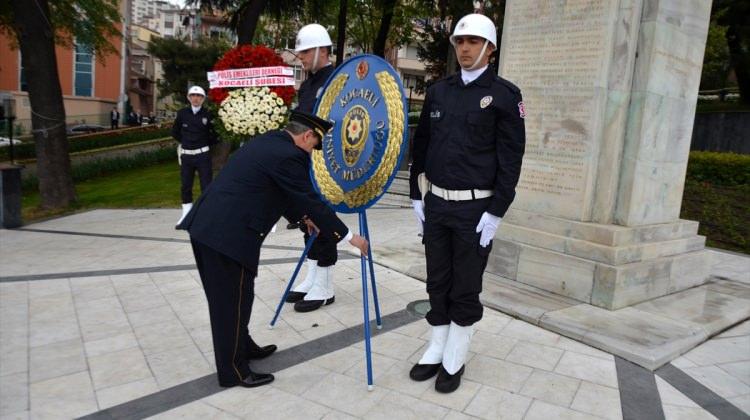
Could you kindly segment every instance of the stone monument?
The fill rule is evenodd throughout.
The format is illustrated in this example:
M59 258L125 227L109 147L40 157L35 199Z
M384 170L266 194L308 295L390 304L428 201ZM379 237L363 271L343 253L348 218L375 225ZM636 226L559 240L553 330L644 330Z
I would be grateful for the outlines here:
M705 237L697 235L698 223L679 219L682 195L711 6L711 0L507 0L499 73L522 88L526 110L527 146L516 200L501 224L487 270L497 275L601 307L614 310L701 284L708 278L709 257L704 248Z

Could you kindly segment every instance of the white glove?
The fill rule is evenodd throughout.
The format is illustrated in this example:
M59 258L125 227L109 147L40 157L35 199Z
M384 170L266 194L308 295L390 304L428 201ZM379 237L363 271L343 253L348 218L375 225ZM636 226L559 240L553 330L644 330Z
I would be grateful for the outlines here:
M477 233L481 232L480 241L480 246L485 247L490 243L494 237L498 227L502 219L489 213L484 212L481 217L479 222L476 228Z
M418 221L419 230L420 234L423 233L423 222L425 221L424 208L424 204L422 200L412 200L413 206L414 211Z

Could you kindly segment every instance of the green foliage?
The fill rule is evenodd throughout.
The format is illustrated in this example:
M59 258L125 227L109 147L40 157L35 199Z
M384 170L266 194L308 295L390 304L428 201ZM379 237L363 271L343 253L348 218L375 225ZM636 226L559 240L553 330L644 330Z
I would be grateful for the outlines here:
M681 214L682 219L700 221L699 234L707 237L707 245L714 247L736 251L750 254L750 185L723 186L687 179L685 186Z
M680 218L700 221L699 234L707 236L707 245L750 254L750 156L732 153L704 152L695 151L690 153Z
M159 163L171 160L176 160L176 143L173 147L168 147L153 151L146 152L142 152L130 157L124 157L104 159L100 159L75 165L72 168L73 179L76 183L112 174L130 170L149 167ZM24 191L32 191L37 189L38 183L38 179L33 176L24 180L22 187Z
M96 55L102 56L116 53L116 49L112 42L113 38L118 37L122 35L115 25L121 21L119 10L120 0L53 0L48 2L50 13L50 22L55 30L55 43L62 46L71 47L75 41L91 48ZM16 34L12 29L15 24L10 2L2 1L0 7L0 31L10 36L14 43L17 43ZM35 7L33 1L29 2L28 7Z
M421 0L420 2L433 12L421 15L430 17L418 20L423 29L418 38L419 42L417 54L419 58L425 65L425 69L429 79L435 81L449 74L448 69L456 63L448 63L448 57L454 57L450 52L452 48L449 38L453 31L453 27L462 16L473 12L473 0ZM505 0L491 2L485 1L485 6L482 13L488 17L494 22L497 29L497 49L490 61L496 61L499 54L502 33L505 4ZM418 86L418 92L424 92L424 86Z
M200 85L208 92L208 84L205 73L212 70L214 64L231 46L227 40L222 38L215 38L203 37L198 40L197 45L192 46L184 40L176 38L155 38L148 44L148 52L161 60L163 65L164 75L157 83L160 99L171 96L176 103L188 104L186 94L189 85Z
M150 127L142 130L122 132L110 132L79 138L69 138L69 152L72 153L133 143L166 137L170 136L170 132L168 128ZM32 141L18 145L14 145L14 159L32 159L36 157L35 149L35 145ZM0 160L8 159L9 152L7 147L0 148Z
M730 60L729 49L726 38L727 28L726 26L719 25L716 19L722 13L720 12L714 14L709 27L700 85L700 90L711 90L725 88L730 67Z
M694 151L690 153L686 179L693 181L722 186L733 186L750 185L750 155L746 155L733 153L713 152Z

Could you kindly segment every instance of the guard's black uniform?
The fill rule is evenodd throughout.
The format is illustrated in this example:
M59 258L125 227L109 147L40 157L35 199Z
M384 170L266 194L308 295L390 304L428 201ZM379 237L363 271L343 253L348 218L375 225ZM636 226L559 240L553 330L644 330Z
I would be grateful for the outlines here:
M318 98L322 93L322 88L329 76L333 73L334 69L333 65L327 65L308 77L301 85L298 94L299 104L297 110L313 114L315 104ZM322 233L316 239L308 252L308 258L312 260L317 260L318 267L326 267L334 265L337 261L337 240ZM304 233L305 244L309 238L306 225L301 224L300 228Z
M299 220L307 216L325 233L338 241L346 236L348 230L331 209L321 202L314 190L309 177L310 159L306 152L295 145L291 136L286 131L272 131L246 144L232 156L212 184L199 198L179 227L189 231L197 265L208 301L217 371L220 385L231 386L249 374L247 355L250 342L248 327L254 294L253 290L261 246L267 234L282 214L289 214ZM297 209L304 209L304 213L299 213Z
M424 171L430 183L447 190L493 190L494 197L463 201L447 201L430 193L426 193L424 235L427 269L427 291L430 298L431 308L426 317L431 325L446 325L452 321L461 326L471 325L482 318L482 306L478 298L482 287L482 275L486 266L491 244L484 248L479 245L480 234L475 231L483 211L502 218L514 198L525 146L524 112L520 90L513 84L493 74L490 66L478 78L464 86L460 73L438 81L428 89L414 140L413 159L410 176L410 195L412 199L421 200L417 176Z
M211 155L207 152L209 146L217 143L218 139L213 127L212 117L209 111L202 107L197 113L193 113L192 108L189 106L178 111L171 134L181 144L183 151L195 151L196 154L182 153L181 158L181 199L183 204L192 202L192 190L195 171L198 170L201 189L202 192L206 190L212 179ZM205 151L201 151L204 147Z

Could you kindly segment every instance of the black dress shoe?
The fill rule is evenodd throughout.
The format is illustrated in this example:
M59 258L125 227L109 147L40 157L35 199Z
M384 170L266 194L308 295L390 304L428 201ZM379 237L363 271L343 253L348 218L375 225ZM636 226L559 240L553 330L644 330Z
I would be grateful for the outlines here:
M289 223L287 226L288 231L289 230L296 229L300 226L299 225L298 223Z
M436 381L435 386L436 391L443 393L450 393L455 391L459 386L461 381L461 377L464 371L465 366L462 366L456 373L452 375L447 372L441 365L438 374Z
M436 364L415 364L412 368L409 373L410 378L415 381L424 381L429 379L436 375L441 366L441 362Z
M243 380L231 383L221 383L220 381L220 386L225 387L229 387L240 386L248 388L256 387L264 385L270 383L274 380L274 376L271 374L250 372L250 374L246 377Z
M277 346L273 344L265 346L249 350L247 358L250 360L262 359L269 356L277 350Z
M285 302L290 303L295 303L300 301L304 299L306 293L293 291L290 291L286 298Z
M310 312L319 309L321 306L333 304L335 300L335 296L328 299L320 300L302 300L295 303L294 308L295 312Z

